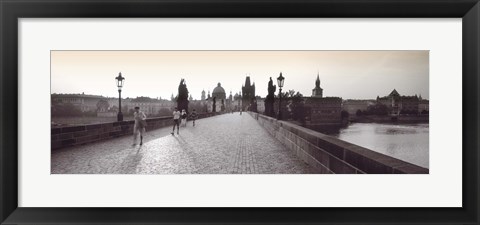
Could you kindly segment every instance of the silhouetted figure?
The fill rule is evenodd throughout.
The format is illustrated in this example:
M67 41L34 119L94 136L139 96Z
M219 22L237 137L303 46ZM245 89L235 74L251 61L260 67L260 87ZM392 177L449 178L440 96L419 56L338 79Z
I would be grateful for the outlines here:
M212 102L213 100L212 112L216 112L216 97L213 97L213 99Z
M177 107L179 111L185 110L188 114L188 102L189 104L188 97L189 97L188 93L189 93L184 79L182 78L179 85L178 90Z
M272 79L270 76L270 80L268 83L268 94L265 101L265 114L268 116L273 117L275 116L274 109L274 103L276 87L273 83Z

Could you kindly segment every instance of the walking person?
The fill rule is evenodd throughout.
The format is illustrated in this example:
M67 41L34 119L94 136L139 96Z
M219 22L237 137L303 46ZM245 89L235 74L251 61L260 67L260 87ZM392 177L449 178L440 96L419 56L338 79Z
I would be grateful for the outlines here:
M133 136L134 134L133 141L133 145L131 146L136 146L137 142L137 138L139 134L140 136L140 145L144 144L143 143L143 137L145 133L146 121L146 116L143 112L138 109L140 109L138 106L133 109L135 109L134 114L134 125Z
M182 124L185 128L187 124L187 116L188 116L185 110L186 109L183 109L181 114Z
M174 135L175 130L175 126L177 126L177 135L179 135L179 127L180 117L181 115L180 110L179 112L176 106L173 112L173 119L174 123L172 133L170 134Z
M193 109L192 114L191 112L190 118L192 119L193 123L193 127L195 127L195 122L198 116L197 112L196 114L196 109Z

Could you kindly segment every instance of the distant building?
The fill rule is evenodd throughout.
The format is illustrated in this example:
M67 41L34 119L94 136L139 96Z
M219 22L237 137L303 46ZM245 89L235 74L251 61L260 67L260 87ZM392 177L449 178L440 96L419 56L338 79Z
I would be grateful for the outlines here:
M81 93L83 94L51 94L52 105L57 104L70 104L84 112L89 112L96 113L97 116L104 117L109 116L114 117L118 111L118 98L109 98L98 95L88 95ZM143 112L144 112L149 116L155 116L159 114L161 110L166 111L170 110L171 111L174 105L172 101L160 99L155 99L147 97L138 97L133 99L131 98L122 99L122 112L125 114L132 112L135 106L139 106Z
M338 97L321 97L323 98L315 97L305 97L305 105L308 110L307 113L307 123L310 125L340 125L342 122L341 112L342 110L342 98Z
M381 104L386 105L389 112L389 114L393 115L406 114L418 114L419 112L420 100L417 96L418 95L412 96L404 96L400 95L395 88L388 96L380 97L377 96L377 102Z
M232 105L232 109L235 111L240 111L242 103L242 98L240 93L236 93L233 97Z
M373 99L367 100L347 99L349 100L344 100L342 104L342 109L347 112L349 113L350 117L355 117L358 110L362 111L366 111L368 108L368 106L373 105L377 102Z
M419 110L419 104L420 102L417 96L416 95L414 96L403 96L401 97L400 108L400 113L414 114L418 114L419 113L418 108Z
M396 115L398 115L400 111L400 95L395 89L387 96L381 97L381 98L377 96L377 103L379 103L387 106L388 110L389 110L389 114Z
M315 83L315 87L312 91L312 97L322 98L323 96L323 90L320 86L320 81L319 74L317 74L317 78Z
M207 108L207 112L213 112L213 98L208 98L206 101Z
M423 111L429 112L429 100L423 99L420 94L419 99L419 107L418 109L419 113L425 112Z
M167 112L172 111L173 107L175 106L174 102L166 100L161 99L157 99L141 96L143 97L138 97L129 101L128 104L124 104L122 99L122 109L124 105L127 107L128 112L133 112L135 106L141 107L140 108L140 110L144 112L147 116L155 116L163 113L163 114L167 115Z
M247 76L245 81L245 85L242 86L242 107L244 111L253 103L255 96L255 83L251 84L250 78L251 77Z
M204 101L206 100L205 92L206 91L202 90L201 95L201 100Z
M218 82L217 87L214 88L212 94L212 98L215 97L217 98L215 99L226 99L226 93L223 87L221 87L221 83L219 83Z
M317 78L315 83L315 87L312 91L312 97L304 97L304 105L305 105L307 121L306 120L307 125L341 125L342 121L341 110L342 112L342 98L338 97L323 97L323 90L320 86L320 79L317 73Z
M98 95L90 95L82 93L83 94L51 94L51 103L52 105L57 104L70 104L77 108L82 112L97 112L97 104L101 101L106 99L105 97Z
M220 112L225 111L226 107L226 93L223 87L221 87L221 83L219 83L218 82L217 87L215 87L212 93L212 99L215 98L216 102L216 112Z

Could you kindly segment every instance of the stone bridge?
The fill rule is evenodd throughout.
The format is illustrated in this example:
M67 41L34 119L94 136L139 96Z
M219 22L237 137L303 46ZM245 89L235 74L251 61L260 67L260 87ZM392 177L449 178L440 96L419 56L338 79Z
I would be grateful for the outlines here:
M143 146L132 146L131 126L133 122L122 122L52 129L51 174L58 174L298 174L321 173L429 173L427 169L384 155L293 124L253 113L243 113L241 116L238 112L233 114L222 114L197 120L195 128L190 121L186 127L180 127L180 134L171 135L171 118L150 119Z
M52 174L64 173L69 174L128 174L133 173L142 174L238 174L301 173L316 173L315 169L303 161L269 134L248 113L225 114L197 120L195 128L190 121L186 127L180 127L180 134L171 135L172 127L165 127L153 130L147 130L143 146L132 146L133 139L131 135L123 136L81 145L58 149L52 151L51 170Z

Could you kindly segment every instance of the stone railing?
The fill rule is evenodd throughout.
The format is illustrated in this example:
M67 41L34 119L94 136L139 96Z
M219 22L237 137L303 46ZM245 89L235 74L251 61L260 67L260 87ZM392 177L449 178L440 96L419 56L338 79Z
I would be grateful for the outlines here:
M71 126L55 128L51 128L51 149L54 150L71 146L80 145L127 135L133 134L134 120L127 121L104 123L85 125ZM173 126L172 116L165 117L147 118L147 131L169 126ZM198 114L198 119L214 116L214 113Z
M353 174L359 173L376 174L428 174L429 170L407 162L367 149L357 145L340 140L334 137L317 132L285 121L279 121L273 118L255 113L250 113L267 131L289 149L295 152L297 156L316 169L321 173L330 173Z

